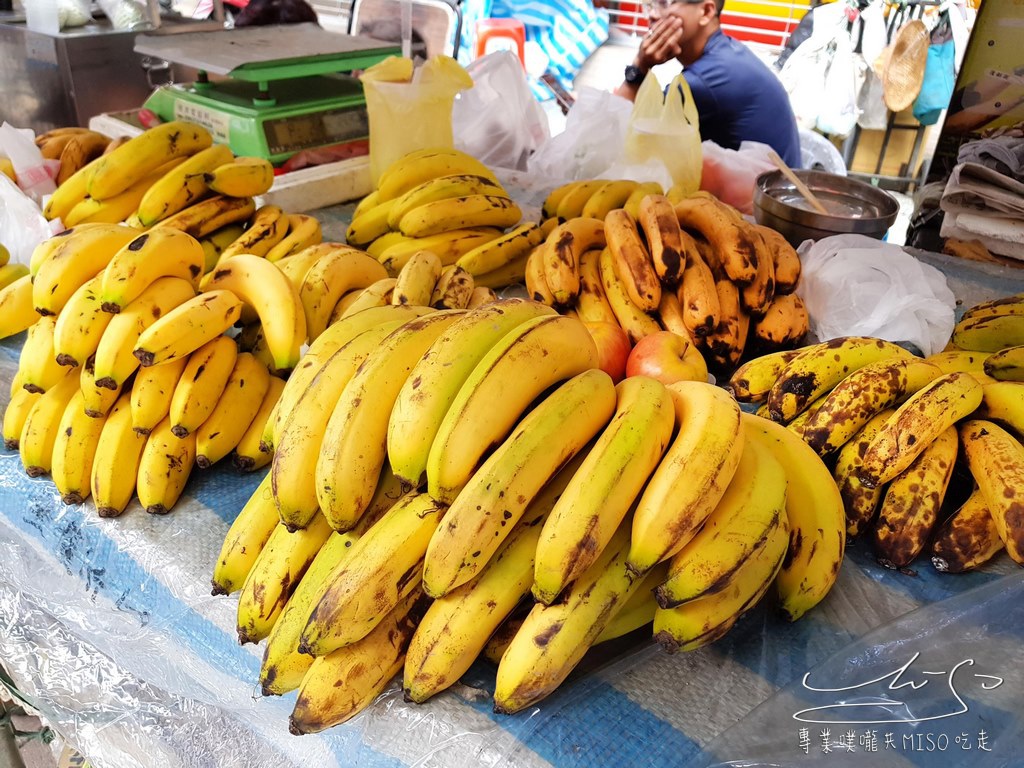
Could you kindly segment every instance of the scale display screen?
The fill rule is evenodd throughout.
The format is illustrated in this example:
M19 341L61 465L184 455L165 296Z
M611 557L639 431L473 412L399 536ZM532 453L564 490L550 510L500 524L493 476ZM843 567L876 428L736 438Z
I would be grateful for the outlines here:
M273 119L264 123L264 130L269 150L272 155L297 152L304 149L368 137L368 117L364 106L346 108L315 114Z

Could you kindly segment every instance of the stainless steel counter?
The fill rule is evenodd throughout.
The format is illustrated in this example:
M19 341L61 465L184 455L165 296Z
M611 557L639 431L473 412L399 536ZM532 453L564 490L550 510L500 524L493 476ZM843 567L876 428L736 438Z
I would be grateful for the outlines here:
M86 126L90 117L102 113L138 108L152 91L142 65L143 57L133 51L136 31L113 30L105 19L55 35L32 32L11 14L6 22L0 15L0 118L20 127L30 127L42 131L61 126ZM170 73L179 81L194 79L194 73L176 66Z

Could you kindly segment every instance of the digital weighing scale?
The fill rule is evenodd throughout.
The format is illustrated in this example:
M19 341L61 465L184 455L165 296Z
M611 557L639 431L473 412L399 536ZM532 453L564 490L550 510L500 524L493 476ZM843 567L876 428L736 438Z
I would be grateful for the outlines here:
M143 105L164 120L188 120L205 126L217 142L227 144L236 155L263 157L278 164L301 150L366 138L370 132L361 82L341 73L365 69L391 55L401 55L399 46L371 38L329 32L312 23L252 27L170 35L149 34L136 36L135 52L199 69L197 82L159 87ZM213 74L227 79L209 79Z

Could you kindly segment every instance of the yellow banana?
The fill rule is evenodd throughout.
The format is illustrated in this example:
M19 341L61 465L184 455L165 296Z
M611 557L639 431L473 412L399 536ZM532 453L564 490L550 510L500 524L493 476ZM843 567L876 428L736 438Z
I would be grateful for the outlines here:
M526 266L530 255L517 258L504 266L481 275L474 275L474 282L476 286L494 289L498 289L517 284L524 285Z
M984 386L982 405L978 412L979 417L1008 425L1019 435L1024 436L1024 384L1016 382L998 382Z
M272 472L275 499L282 522L291 528L304 528L319 510L315 473L317 461L322 449L328 422L343 391L360 365L378 348L389 334L404 323L405 319L401 318L370 327L344 344L324 361L299 398L295 400L275 442ZM292 389L290 381L285 390L290 393Z
M667 387L673 400L677 433L664 458L652 476L637 505L632 522L632 539L628 562L630 568L641 574L675 554L690 541L721 500L738 466L744 443L744 434L740 424L740 411L734 400L723 390L707 383L683 381Z
M601 179L602 180L587 180L579 182L570 188L562 197L552 215L563 221L575 218L581 217L587 202L609 181Z
M411 257L398 273L397 280L393 290L391 303L397 305L429 306L434 289L441 274L442 266L440 259L430 251L421 251Z
M41 318L29 328L26 338L19 356L18 369L23 388L31 392L42 393L65 376L66 370L55 360L54 339L55 318L48 316Z
M377 281L363 289L360 289L358 295L350 302L344 303L344 308L336 315L332 311L332 322L357 314L369 308L391 305L391 297L397 279L388 277ZM339 301L337 308L341 306L343 302Z
M40 263L32 281L33 291L33 305L40 314L47 315L59 313L77 289L105 269L119 249L139 236L138 230L111 224L104 224L74 229L60 236L60 243L45 260Z
M199 241L204 251L204 274L214 269L221 255L228 246L244 233L244 228L239 224L232 224L217 230Z
M992 517L997 531L1004 544L1009 555L1017 564L1024 564L1024 528L1021 524L1021 490L1024 477L1024 446L1010 434L992 422L975 419L966 421L960 427L960 434L968 464Z
M90 196L102 200L118 194L136 183L157 168L175 158L194 154L211 146L212 138L208 131L197 124L180 121L173 121L153 127L122 145L110 153L100 157L89 177L88 192Z
M318 516L307 528L291 532L282 524L278 523L249 570L238 599L237 618L238 640L240 644L254 643L268 637L287 602L305 572L330 535L331 530L325 518Z
M132 428L139 435L146 435L169 414L171 403L175 389L188 362L188 357L183 357L170 362L145 367L138 371L130 392L130 417Z
M544 527L537 546L533 596L540 602L550 605L566 587L596 560L621 524L661 459L672 438L675 425L675 415L672 399L665 387L653 379L640 376L626 379L616 386L617 402L615 414L607 427L596 441L587 458L556 504Z
M109 389L116 389L124 384L127 379L139 366L139 361L132 353L142 332L163 315L194 296L195 292L191 283L176 277L163 277L153 282L133 301L112 318L103 332L96 350L94 367L97 386Z
M635 218L645 237L654 267L659 279L669 286L676 286L682 278L690 256L697 254L696 244L691 236L681 230L672 205L663 195L649 195L642 200Z
M786 517L788 524L788 546L783 563L774 583L782 613L789 621L795 621L821 601L835 583L845 550L846 521L841 497L827 467L796 434L782 426L756 416L743 414L743 425L749 439L760 440L782 464L787 476Z
M104 416L116 402L121 393L121 386L117 386L112 389L105 386L98 386L95 375L94 358L90 357L80 369L79 385L84 397L84 409L87 415L96 418Z
M619 638L646 627L648 636L658 606L654 594L654 589L666 579L669 565L663 564L656 567L645 577L640 585L615 615L595 641L594 645Z
M14 390L4 411L2 432L5 448L10 451L17 450L22 429L29 412L41 395L19 388Z
M543 230L536 223L525 223L498 237L471 250L459 258L457 264L472 275L482 275L502 267L526 255L544 240Z
M656 588L657 603L663 608L671 608L693 600L720 593L731 584L746 561L764 548L780 524L785 526L787 477L781 463L758 440L747 440L745 444L738 468L723 497L702 528L671 560L667 580Z
M281 695L299 686L305 673L313 662L313 657L298 652L299 639L312 611L330 584L331 577L352 551L352 545L408 492L409 488L385 469L367 511L357 526L348 532L331 534L310 565L275 623L267 642L259 679L265 695Z
M344 531L352 527L366 508L386 458L386 438L389 419L401 388L413 368L437 337L462 315L461 311L448 310L429 314L408 322L390 334L359 368L343 391L327 424L322 449L316 464L316 491L321 509L336 530Z
M841 337L806 348L786 366L768 394L767 402L772 418L781 423L786 423L794 418L809 404L831 390L845 377L868 364L885 360L912 358L910 353L893 343L870 337Z
M411 153L392 164L379 178L377 194L379 202L394 200L424 182L444 176L459 175L470 175L483 176L497 183L493 173L483 164L466 153L453 149L432 149L419 152Z
M58 364L74 367L83 363L96 351L103 333L112 318L111 314L103 311L99 293L102 276L98 275L85 283L75 292L57 317L53 342L55 359Z
M691 336L698 339L713 333L723 317L723 309L716 286L713 272L698 249L688 253L683 269L680 285L677 294L682 310L683 320Z
M544 698L560 685L644 581L627 567L625 562L629 546L629 527L627 523L616 533L601 557L571 585L564 599L551 606L535 605L511 641L498 666L494 696L495 712L510 714L520 711Z
M430 298L430 306L439 309L466 309L475 286L472 276L465 270L457 265L444 266Z
M539 304L518 299L509 299L467 314L448 327L415 366L399 392L390 416L387 435L387 450L390 464L396 474L408 482L419 485L425 472L431 447L445 417L461 388L479 362L498 341L527 320L542 316L554 316L554 311Z
M134 213L146 193L167 171L171 170L182 162L180 158L158 168L124 191L109 198L101 200L91 197L86 197L74 206L63 219L66 226L71 227L92 223L105 223L116 224L124 221Z
M62 417L68 403L78 391L79 369L71 369L64 377L36 400L25 418L18 440L18 448L22 464L29 477L36 477L49 473L52 465L53 448Z
M426 181L395 199L388 212L387 224L391 230L398 230L402 217L407 213L422 205L432 202L478 194L492 195L502 197L508 196L504 189L490 177L463 174L438 177Z
M615 262L609 249L605 248L601 251L598 261L601 281L607 300L618 323L625 331L634 345L642 338L662 330L655 319L644 312L631 300L625 284L616 271Z
M473 578L486 564L524 512L527 506L563 465L577 453L607 424L615 409L615 388L609 375L598 369L591 369L573 377L536 406L519 424L509 437L497 447L457 496L447 514L445 524L439 527L432 538L424 562L423 583L425 592L434 597L442 596Z
M730 378L726 388L740 403L764 403L773 385L787 365L798 355L799 351L784 350L753 358L738 368Z
M378 253L376 257L390 274L396 274L415 253L424 250L430 251L440 258L444 266L456 263L462 256L476 248L501 236L501 230L491 227L477 227L448 231L425 237L405 237L401 240L389 245Z
M138 205L137 215L140 223L145 227L149 227L183 210L208 194L209 188L204 178L204 174L223 164L231 162L232 156L231 150L225 145L215 144L196 153L177 166L166 173L148 189Z
M87 197L89 178L101 159L97 158L76 172L55 190L43 208L43 215L48 220L61 220L80 202Z
M542 207L542 216L546 219L556 218L557 214L557 209L563 199L575 188L585 182L582 180L575 180L559 186L552 190L547 196Z
M209 417L223 393L238 358L237 345L230 337L219 336L198 349L190 356L172 395L168 416L172 433L177 437L182 438L194 433Z
M299 642L299 652L320 657L362 639L397 605L412 592L419 589L424 555L430 537L444 516L446 508L426 495L412 492L395 504L353 544L349 554L329 579L329 584L312 610Z
M606 244L605 227L603 221L581 217L568 220L554 228L539 248L546 284L557 304L568 304L574 301L579 293L581 280L579 263L583 253L588 250L604 248Z
M622 282L631 301L642 311L652 312L658 309L661 297L661 285L649 252L642 241L635 221L623 210L617 209L610 212L604 222L604 230L609 250L616 268L616 273Z
M296 288L300 288L306 275L311 267L324 256L337 252L346 252L363 253L356 249L342 243L328 242L321 242L310 246L278 261L274 262Z
M850 440L876 413L898 403L921 389L942 374L937 367L918 359L897 359L870 364L853 372L839 383L824 399L800 429L802 437L820 456L825 456L837 450Z
M544 253L545 247L543 243L529 254L525 263L524 278L528 297L537 302L553 307L556 303L555 297L548 286L544 266L545 260Z
M278 444L281 430L290 420L293 409L325 362L339 349L364 331L392 320L400 319L404 322L428 313L424 307L405 307L392 308L371 308L357 316L333 324L311 344L289 377L287 386L280 399L280 403L268 421L266 432L261 438L264 446L271 451Z
M0 290L0 338L5 338L24 331L37 321L40 316L35 310L33 304L33 290L32 279L30 275L25 275Z
M410 242L416 242L417 238L408 238L397 231L391 231L379 237L372 242L366 245L363 250L367 253L383 263L382 254L392 246ZM389 274L396 274L404 262L400 258L395 269L389 268Z
M288 223L288 230L286 235L265 254L268 261L275 262L298 253L314 245L321 243L323 239L322 229L319 220L312 216L301 214L291 214L287 215Z
M19 263L3 263L0 267L0 290L10 285L20 278L30 274L28 267ZM9 254L5 258L9 258ZM3 252L0 252L1 257Z
M475 286L470 296L466 309L476 309L495 302L499 300L497 294L490 288L479 286Z
M178 437L173 433L171 421L165 417L148 435L140 460L136 484L139 501L149 514L162 515L169 513L182 493L195 461L195 434L190 434L184 437Z
M388 222L391 213L398 200L391 200L376 205L352 220L346 230L346 243L357 248L365 248L375 240L385 235L391 231Z
M409 211L400 219L399 230L408 237L420 238L454 230L476 227L498 227L502 229L518 224L523 214L518 205L508 197L489 194L471 194L464 196L425 203Z
M694 196L675 203L676 217L683 228L700 233L710 244L717 256L723 270L730 280L739 285L745 285L754 280L757 274L757 256L754 243L745 227L745 223L732 208L709 196Z
M635 219L639 216L639 208L643 199L649 195L662 195L666 192L658 182L644 182L639 185L630 195L621 207Z
M471 666L492 634L529 591L533 575L534 554L544 518L543 514L526 517L534 511L531 507L479 575L472 580L433 602L427 610L409 644L404 671L404 688L407 699L419 703L454 684Z
M90 479L90 490L99 517L117 517L124 511L135 492L138 469L147 438L133 430L129 400L130 394L125 392L118 398L105 420L93 458Z
M588 250L581 253L579 257L579 269L580 281L579 292L576 298L576 309L581 319L585 322L606 322L618 325L618 321L609 301L602 283L599 264L600 250Z
M286 370L293 368L299 359L301 348L307 337L307 324L298 291L277 266L260 257L244 254L231 258L208 275L209 280L203 290L225 289L232 292L258 313L267 345L277 369Z
M229 594L241 588L259 555L279 523L279 518L271 489L270 475L268 473L238 514L227 532L215 565L212 580L212 595Z
M951 373L938 377L907 400L883 426L867 448L857 472L861 482L868 487L874 487L890 481L910 466L916 457L950 426L973 412L982 403L983 387L968 373Z
M158 222L154 229L173 229L182 231L199 240L228 225L245 222L255 213L256 207L255 202L250 198L235 198L223 196L217 196L204 199Z
M270 250L286 236L288 230L289 222L287 215L280 207L272 205L266 205L257 209L243 234L222 251L221 261L242 253L252 254L265 257Z
M924 548L930 538L937 521L953 471L958 451L958 439L955 427L950 426L919 454L912 464L893 479L885 493L877 520L873 527L873 545L879 563L888 568L898 569L908 567Z
M633 192L639 187L639 183L631 180L618 180L605 183L589 197L582 209L580 215L585 218L590 218L603 221L606 215L613 209L622 208Z
M249 353L240 353L222 394L210 414L196 430L196 463L200 469L205 469L228 455L237 445L255 417L270 385L270 375L265 366Z
M990 355L984 362L984 369L986 374L997 380L1020 382L1024 381L1024 346L1015 346L1003 349Z
M93 463L106 418L93 418L85 413L83 393L79 390L69 401L62 416L53 447L51 476L64 504L81 504L91 493L90 481Z
M369 255L355 251L349 250L330 253L322 257L311 266L304 277L299 293L309 339L313 342L327 328L331 313L343 294L357 288L364 288L388 277L387 271Z
M960 573L975 569L992 559L1004 546L993 517L987 506L984 496L979 488L975 488L971 495L958 510L939 526L931 545L932 563L937 571L945 573Z
M263 467L270 462L272 455L270 451L264 451L261 447L261 438L269 418L281 396L286 382L277 376L272 375L268 389L252 422L236 446L232 460L237 470L244 472L250 472Z
M303 679L289 723L290 733L297 735L314 733L347 721L372 704L402 668L406 648L427 603L417 588L384 617L374 630L361 640L315 660Z
M221 164L204 174L204 181L213 192L230 197L239 198L253 197L264 194L271 189L274 179L274 168L265 158L253 157L236 157L232 162Z
M841 448L837 456L833 477L839 489L846 515L848 537L857 537L865 530L873 520L878 507L885 490L885 485L870 489L862 484L857 474L868 445L889 418L895 413L895 409L886 409L873 416L858 433Z
M225 290L212 290L198 295L180 305L161 317L141 334L132 353L144 368L184 358L232 327L240 315L242 303L232 292Z
M995 352L1008 347L1024 345L1024 313L1008 312L1004 313L965 317L954 327L951 341L960 349L987 352Z
M578 320L544 315L524 322L503 336L480 360L466 379L441 422L429 452L426 468L429 492L435 498L450 504L473 475L485 453L493 446L503 441L530 404L550 386L597 366L597 350L589 331Z
M103 311L118 313L157 280L164 277L173 277L188 281L197 288L204 269L205 257L197 240L182 232L171 229L156 229L139 236L120 249L113 257L103 273L100 294Z
M655 613L653 629L656 641L669 653L695 650L719 639L729 631L743 613L756 605L771 586L786 556L787 537L788 533L784 515L763 547L742 563L729 585L721 592L668 609L658 608Z

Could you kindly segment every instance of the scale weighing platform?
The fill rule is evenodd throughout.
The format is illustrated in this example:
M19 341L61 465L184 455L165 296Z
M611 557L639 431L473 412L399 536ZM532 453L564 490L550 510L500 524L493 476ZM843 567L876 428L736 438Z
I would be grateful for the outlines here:
M143 104L163 120L188 120L206 126L218 143L227 144L236 155L262 157L279 164L301 150L367 138L369 131L362 85L356 78L339 73L365 69L392 55L401 55L399 46L371 38L329 32L312 23L261 26L169 35L150 34L136 36L136 52L200 70L196 83L160 86Z

